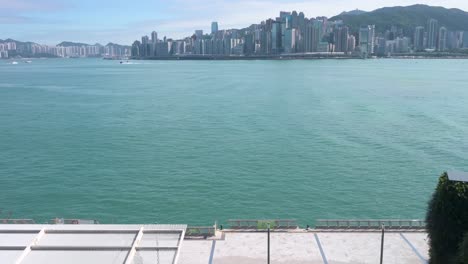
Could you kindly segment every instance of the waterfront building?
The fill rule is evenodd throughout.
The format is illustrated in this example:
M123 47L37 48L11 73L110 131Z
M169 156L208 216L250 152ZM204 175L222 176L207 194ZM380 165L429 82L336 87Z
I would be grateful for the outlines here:
M323 22L319 20L312 20L306 25L304 37L305 48L305 52L318 52L318 47L320 42L321 42L323 34Z
M415 28L415 34L414 36L413 47L415 51L423 51L424 49L424 36L425 32L424 31L424 27L420 26L419 26Z
M295 52L296 42L296 29L292 28L288 28L290 29L286 29L284 35L284 52L287 53L293 53Z
M364 56L368 56L374 53L374 45L375 25L370 25L365 27L361 27L359 31L359 45L361 53Z
M462 42L461 44L462 48L468 48L468 31L464 31L462 34Z
M463 48L463 31L451 31L447 33L447 49L451 50Z
M348 52L354 52L356 48L356 39L354 35L349 35L348 40Z
M376 40L377 47L376 54L379 56L383 56L387 53L393 53L394 51L394 47L393 49L394 43L394 41L385 41L387 40L383 37L378 37Z
M335 29L334 34L335 52L348 52L348 44L349 32L349 28L345 26L341 26L337 29Z
M437 50L439 51L443 51L447 50L447 28L443 27L442 26L439 30L438 37L438 41Z
M317 51L315 52L319 52L323 53L331 51L329 49L330 47L328 42L319 42L317 47Z
M158 35L156 31L153 31L151 34L151 42L152 44L156 44L158 41Z
M195 35L197 39L201 39L203 36L203 30L195 30Z
M437 40L439 28L438 25L438 21L434 19L429 19L427 23L426 31L427 33L427 43L426 48L429 49L435 50L437 47Z
M410 39L406 37L397 37L395 41L396 43L396 49L398 53L408 53L410 50Z
M134 57L140 57L141 55L140 51L141 43L137 40L136 39L134 43L133 41L132 48L131 56L132 55Z
M246 55L251 55L255 53L255 38L254 34L249 32L249 33L246 34L244 38L244 49L243 53Z
M272 45L272 53L274 54L278 54L282 52L282 23L277 21L275 21L272 25L271 35Z
M218 31L218 22L212 22L211 25L211 34L216 34Z

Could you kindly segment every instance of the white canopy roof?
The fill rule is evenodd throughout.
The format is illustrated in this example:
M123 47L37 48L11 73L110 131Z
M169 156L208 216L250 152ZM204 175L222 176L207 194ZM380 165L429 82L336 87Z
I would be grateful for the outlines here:
M96 264L134 264L155 263L168 264L177 263L179 249L185 234L186 225L27 225L0 225L0 263L31 264L79 264L83 263Z

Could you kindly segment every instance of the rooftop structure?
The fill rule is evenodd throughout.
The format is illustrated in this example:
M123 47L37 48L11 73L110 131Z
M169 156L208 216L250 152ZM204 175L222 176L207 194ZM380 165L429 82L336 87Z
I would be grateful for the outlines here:
M153 263L168 264L177 263L179 248L185 234L186 225L83 225L79 224L69 225L55 225L7 224L0 226L0 263L31 264L60 264L64 263L73 264L83 263L92 264L134 264Z
M454 171L450 171L447 173L448 175L449 180L453 181L468 182L468 172Z

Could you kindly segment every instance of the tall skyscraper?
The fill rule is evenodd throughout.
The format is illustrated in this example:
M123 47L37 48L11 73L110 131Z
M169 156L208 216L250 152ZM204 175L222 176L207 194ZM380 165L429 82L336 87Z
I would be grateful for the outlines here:
M419 26L415 28L415 34L413 44L415 52L416 51L423 51L424 49L424 27L420 26Z
M158 35L156 31L153 31L151 34L151 40L152 44L156 44L158 40Z
M212 22L211 25L211 34L216 34L218 31L218 22Z
M203 35L203 30L195 30L195 34L197 38L197 39L201 39Z
M282 48L281 50L282 44L282 31L281 27L282 23L275 21L272 25L271 35L272 45L272 53L274 54L278 54L282 52Z
M443 51L447 50L447 28L443 27L442 26L439 30L438 37L438 41L437 50L439 51Z
M426 27L427 37L427 43L426 47L429 49L436 49L437 45L437 37L439 29L438 25L438 21L434 19L429 19L427 23L427 29Z
M366 56L370 55L374 53L375 37L375 25L370 25L366 27L361 27L359 31L359 46L362 54Z
M348 42L349 32L349 28L345 26L343 27L340 26L339 28L335 29L334 34L335 51L338 52L347 52L348 50Z
M352 52L355 51L356 47L356 40L355 36L351 35L348 38L348 52Z

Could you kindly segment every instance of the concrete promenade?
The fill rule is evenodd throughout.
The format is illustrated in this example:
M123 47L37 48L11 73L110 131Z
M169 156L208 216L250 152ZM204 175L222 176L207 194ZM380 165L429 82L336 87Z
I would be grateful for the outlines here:
M271 264L341 264L380 263L381 232L360 231L352 232L310 230L309 231L271 232ZM244 232L240 231L230 232L217 232L216 238L195 240L196 239L185 239L180 250L179 264L267 264L267 232ZM422 263L427 263L428 257L428 245L427 234L423 232L414 232L403 230L401 231L389 231L385 232L384 255L383 263L387 264Z

